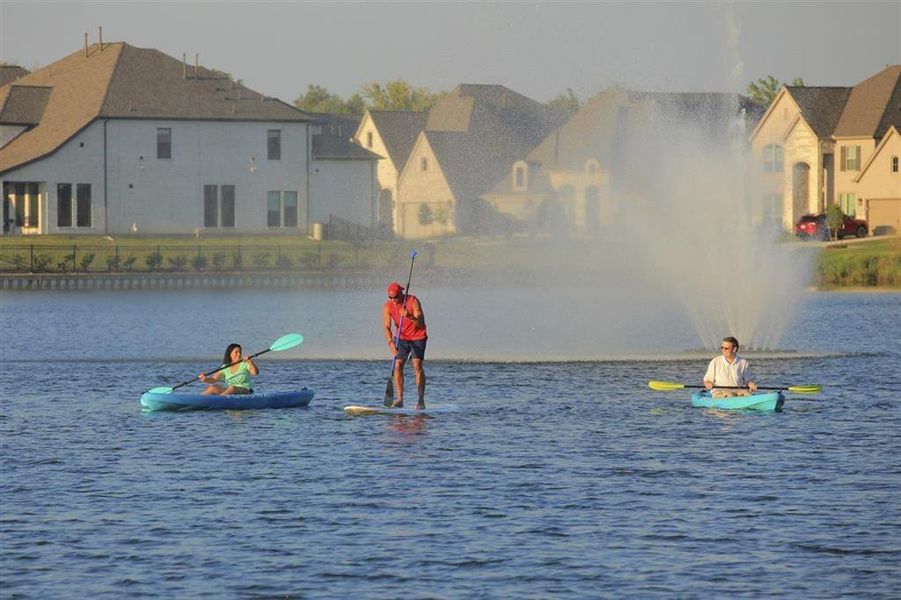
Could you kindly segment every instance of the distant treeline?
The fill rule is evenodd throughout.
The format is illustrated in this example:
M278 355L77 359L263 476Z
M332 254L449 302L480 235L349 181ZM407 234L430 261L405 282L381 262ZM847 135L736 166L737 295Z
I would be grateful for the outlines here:
M294 100L295 107L308 112L361 115L367 110L394 110L427 111L448 92L444 91L433 92L425 87L417 87L404 80L398 79L383 84L376 82L367 83L362 85L359 92L345 99L322 86L309 84L306 92ZM783 85L774 76L768 76L749 83L746 92L751 99L762 106L767 108ZM556 96L546 103L547 106L567 116L574 114L585 103L568 87L565 92ZM802 78L797 78L792 81L792 86L805 86Z

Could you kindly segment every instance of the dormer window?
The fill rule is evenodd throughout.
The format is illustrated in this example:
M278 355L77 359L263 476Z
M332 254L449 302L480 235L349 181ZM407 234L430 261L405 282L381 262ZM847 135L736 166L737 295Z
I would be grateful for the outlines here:
M373 132L369 131L366 135L366 147L368 148L372 148L373 146Z

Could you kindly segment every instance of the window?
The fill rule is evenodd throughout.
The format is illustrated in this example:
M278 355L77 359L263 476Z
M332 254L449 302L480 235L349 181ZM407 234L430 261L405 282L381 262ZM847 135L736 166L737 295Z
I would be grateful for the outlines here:
M420 161L420 165L421 171L427 171L428 169L428 160L426 157L422 157Z
M171 128L157 128L157 159L172 159L172 139Z
M204 185L204 227L218 227L218 186L214 185Z
M764 147L763 152L763 164L764 172L782 172L784 160L782 146L777 144L771 144Z
M235 185L222 185L220 189L221 194L221 227L235 228Z
M861 148L858 144L854 146L841 146L841 155L840 159L841 167L841 171L859 171L861 166L860 161Z
M57 185L57 227L72 227L72 185L67 183L61 183Z
M587 161L586 166L586 170L588 174L593 175L597 173L599 169L599 163L595 160L591 160Z
M203 227L235 227L236 216L235 205L235 185L204 185L203 216Z
M367 142L366 144L368 148L372 148L373 144L373 133L371 132L367 132L366 137Z
M268 130L267 135L267 156L268 160L281 160L281 130Z
M899 171L899 157L894 155L891 159L891 172L894 173L898 173Z
M76 227L92 227L92 207L91 184L76 184Z
M270 227L281 227L281 192L277 191L269 191L267 194L267 225Z
M284 194L284 227L296 227L298 224L298 192L294 191L286 191Z
M856 216L856 193L841 193L839 196L839 204L844 214L854 217Z
M522 190L525 186L525 170L522 166L515 167L515 189Z

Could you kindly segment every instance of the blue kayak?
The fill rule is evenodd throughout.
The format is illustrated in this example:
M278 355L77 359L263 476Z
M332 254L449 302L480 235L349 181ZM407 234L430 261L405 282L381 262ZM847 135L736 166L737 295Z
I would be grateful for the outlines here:
M714 408L728 410L742 410L775 411L781 410L784 403L784 398L781 391L776 391L761 393L756 393L749 396L739 396L717 399L713 398L707 390L692 394L692 405L695 407Z
M283 408L307 406L314 396L314 391L305 388L301 390L233 395L202 395L198 393L173 393L165 394L149 392L142 394L140 401L141 405L145 411L223 410L237 410L275 408Z

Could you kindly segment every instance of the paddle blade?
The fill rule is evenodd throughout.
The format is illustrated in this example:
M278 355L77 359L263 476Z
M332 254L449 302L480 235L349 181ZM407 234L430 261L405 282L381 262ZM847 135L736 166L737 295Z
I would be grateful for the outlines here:
M814 394L818 393L822 391L822 385L810 384L808 385L790 386L786 388L789 392L801 394Z
M269 350L278 352L292 348L302 344L303 340L303 336L301 334L293 333L281 337L274 342L270 347Z
M389 407L393 404L394 400L394 380L393 368L392 372L387 381L386 389L384 399L383 405Z
M172 387L157 387L148 391L147 393L158 394L168 394L172 393L173 389Z
M659 391L673 391L683 389L686 387L684 384L673 382L659 381L655 381L651 380L653 381L649 381L648 385L652 390Z

